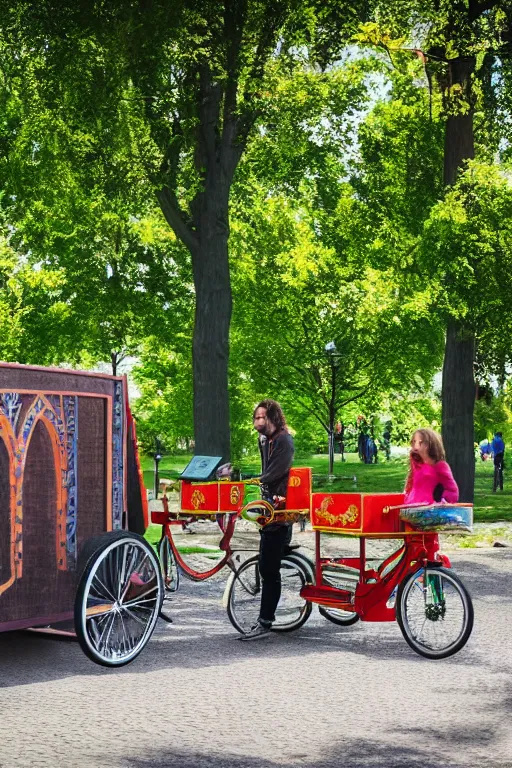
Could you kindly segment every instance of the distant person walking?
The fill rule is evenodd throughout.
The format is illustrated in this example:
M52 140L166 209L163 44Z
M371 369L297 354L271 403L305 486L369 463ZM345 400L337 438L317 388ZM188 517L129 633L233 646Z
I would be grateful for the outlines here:
M382 435L385 453L386 461L389 461L391 456L391 429L392 427L391 422L387 421L385 426L385 430Z
M491 443L491 448L493 455L494 466L493 487L493 492L497 492L497 488L499 485L500 490L503 491L503 476L504 460L505 444L503 440L502 432L496 432Z
M342 462L345 461L344 452L345 448L344 441L344 437L345 427L342 421L338 421L335 426L334 435L335 444L337 444L341 457Z

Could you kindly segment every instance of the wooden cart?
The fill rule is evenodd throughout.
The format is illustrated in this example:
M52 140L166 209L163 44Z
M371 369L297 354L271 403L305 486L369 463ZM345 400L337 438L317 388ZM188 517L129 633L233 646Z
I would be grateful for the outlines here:
M143 536L148 521L144 490L137 455L134 424L129 410L126 378L67 370L0 363L0 631L47 626L71 620L83 650L93 661L108 666L119 666L133 660L148 642L158 617L163 596L163 585L158 560Z

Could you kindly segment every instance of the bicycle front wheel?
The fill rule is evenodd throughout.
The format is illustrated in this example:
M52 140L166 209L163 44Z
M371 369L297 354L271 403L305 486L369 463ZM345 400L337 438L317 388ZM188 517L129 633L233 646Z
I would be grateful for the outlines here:
M472 631L474 616L473 606L470 595L458 577L448 569L441 567L426 567L407 577L400 585L397 596L396 609L397 620L406 641L417 653L427 658L436 659L446 658L458 652L466 643Z
M297 629L305 623L313 611L311 603L303 599L300 595L301 588L310 581L309 573L301 559L292 555L288 555L281 560L281 597L275 614L276 618L272 626L273 631L285 632ZM238 570L230 576L231 582L228 589L227 608L228 617L237 631L243 634L250 630L256 623L259 616L261 596L261 579L258 566L258 555L245 561Z

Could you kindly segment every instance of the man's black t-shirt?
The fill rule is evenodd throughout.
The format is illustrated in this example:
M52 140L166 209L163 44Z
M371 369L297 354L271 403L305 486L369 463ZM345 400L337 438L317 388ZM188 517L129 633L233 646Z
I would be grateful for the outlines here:
M292 465L294 452L294 445L292 436L286 430L281 430L268 438L263 435L259 436L259 445L262 463L262 473L260 477L260 481L262 485L266 486L269 496L277 495L282 496L286 495L287 488L290 469Z

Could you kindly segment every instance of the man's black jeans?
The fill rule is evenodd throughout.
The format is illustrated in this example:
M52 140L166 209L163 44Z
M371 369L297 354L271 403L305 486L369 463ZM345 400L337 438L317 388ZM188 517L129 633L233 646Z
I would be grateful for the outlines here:
M281 560L292 536L292 524L276 524L272 523L260 530L259 569L262 581L262 587L260 611L260 622L265 625L270 625L275 619L275 613L281 594L281 581L280 570Z

